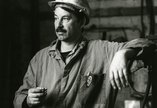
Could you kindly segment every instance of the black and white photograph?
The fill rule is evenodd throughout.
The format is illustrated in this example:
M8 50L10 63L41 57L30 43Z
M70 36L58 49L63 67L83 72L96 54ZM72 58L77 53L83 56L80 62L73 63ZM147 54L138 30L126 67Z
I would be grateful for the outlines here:
M157 23L157 0L0 0L0 83L0 108L157 108Z

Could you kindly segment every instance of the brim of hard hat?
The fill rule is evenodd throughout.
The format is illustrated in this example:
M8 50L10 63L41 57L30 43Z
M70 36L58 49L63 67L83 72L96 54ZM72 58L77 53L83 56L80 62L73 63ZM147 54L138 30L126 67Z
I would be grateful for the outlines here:
M70 3L65 2L61 1L63 2L53 1L49 1L48 4L50 7L55 8L56 5L59 4L63 4L73 7L77 9L82 9L84 8Z
M83 10L84 8L70 3L65 2L61 1L63 2L53 1L49 1L48 4L52 9L55 9L56 5L59 5L63 7L67 8L74 11L75 9L78 10ZM83 12L86 18L86 24L85 24L86 26L89 22L89 19L87 14L84 12ZM61 3L63 5L60 5ZM78 11L81 12L83 11Z

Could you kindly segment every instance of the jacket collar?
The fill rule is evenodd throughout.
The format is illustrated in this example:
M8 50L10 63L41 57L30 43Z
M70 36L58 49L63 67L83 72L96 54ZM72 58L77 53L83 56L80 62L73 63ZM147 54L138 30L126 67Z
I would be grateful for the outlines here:
M61 43L58 39L54 41L50 44L49 49L48 51L51 56L57 59L61 59L61 54L60 56L59 48ZM81 41L77 44L75 46L71 52L70 51L70 55L73 54L78 50L79 50L83 49L86 45L87 43L87 39L83 38L79 40Z

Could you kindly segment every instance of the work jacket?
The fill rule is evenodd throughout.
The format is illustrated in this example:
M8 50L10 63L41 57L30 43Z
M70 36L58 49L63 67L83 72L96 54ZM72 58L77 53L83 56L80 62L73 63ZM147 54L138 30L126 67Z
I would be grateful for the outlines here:
M38 108L108 108L110 103L110 97L112 97L112 89L110 85L108 73L109 71L110 64L116 52L122 49L130 48L139 50L137 57L144 57L145 54L150 54L148 52L152 50L152 42L144 39L136 39L129 42L123 43L111 42L99 40L88 41L83 38L74 48L68 55L66 61L64 62L61 55L59 51L60 41L57 40L50 45L50 46L43 49L38 52L31 60L26 73L23 80L23 84L21 86L17 91L15 95L14 104L15 108L21 108L28 107L26 104L26 98L28 93L28 89L38 87L42 87L47 88L47 94L44 100L45 101L36 107Z

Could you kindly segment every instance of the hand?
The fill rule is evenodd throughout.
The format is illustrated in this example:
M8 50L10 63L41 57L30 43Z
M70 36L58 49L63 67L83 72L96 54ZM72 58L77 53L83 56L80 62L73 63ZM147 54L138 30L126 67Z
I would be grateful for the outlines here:
M32 88L28 90L27 103L29 107L31 107L39 104L43 102L44 98L45 97L47 93L47 89L46 88L38 87L36 88Z
M116 88L121 89L123 87L129 86L128 85L128 78L127 67L127 63L128 61L126 55L126 51L128 50L121 50L117 52L114 57L111 63L109 71L109 76L111 84L114 89L118 89Z

